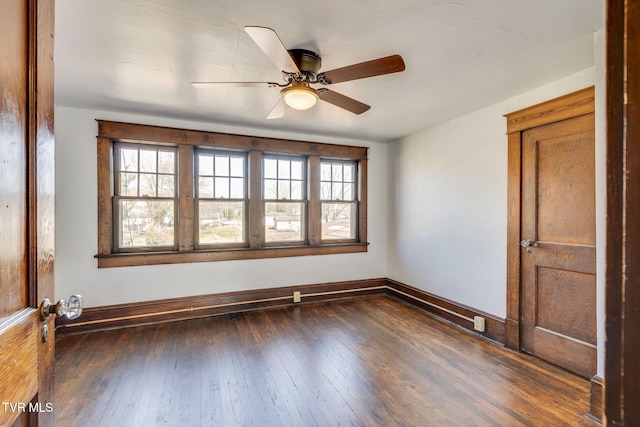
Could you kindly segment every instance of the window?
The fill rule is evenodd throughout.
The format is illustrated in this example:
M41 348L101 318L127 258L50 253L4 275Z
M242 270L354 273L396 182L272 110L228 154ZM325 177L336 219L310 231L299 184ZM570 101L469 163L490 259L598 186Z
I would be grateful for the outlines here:
M163 250L175 248L176 237L174 225L176 214L175 167L175 149L150 146L139 146L128 144L116 144L113 151L116 162L114 207L117 250L121 252L132 250Z
M219 152L212 150L202 149L197 151L197 199L198 221L198 247L210 245L243 246L246 242L245 230L246 206L246 154Z
M264 158L264 170L265 232L265 242L301 242L305 240L306 196L305 163L305 159L279 156L269 156Z
M367 251L367 185L367 148L233 135L102 121L98 121L98 267L106 267L347 253Z
M357 217L356 177L357 166L356 162L321 161L321 188L322 240L355 240L357 226L355 221Z

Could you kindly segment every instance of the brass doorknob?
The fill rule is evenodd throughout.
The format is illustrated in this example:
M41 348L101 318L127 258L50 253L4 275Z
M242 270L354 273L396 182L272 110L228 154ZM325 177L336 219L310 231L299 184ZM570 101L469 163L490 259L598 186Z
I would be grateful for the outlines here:
M46 320L52 313L59 317L64 316L68 319L71 320L78 318L82 313L83 305L83 300L81 295L71 295L67 301L60 299L56 304L52 304L48 298L45 298L40 305L40 315L42 320Z

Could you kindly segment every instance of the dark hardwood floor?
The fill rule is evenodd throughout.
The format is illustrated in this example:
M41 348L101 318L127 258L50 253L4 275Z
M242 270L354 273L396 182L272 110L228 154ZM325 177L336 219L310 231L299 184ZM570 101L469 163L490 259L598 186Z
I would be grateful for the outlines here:
M390 296L374 296L272 309L223 316L61 337L56 343L56 426L459 426L531 426L600 425L586 416L589 406L589 381L524 354L513 352L432 317Z

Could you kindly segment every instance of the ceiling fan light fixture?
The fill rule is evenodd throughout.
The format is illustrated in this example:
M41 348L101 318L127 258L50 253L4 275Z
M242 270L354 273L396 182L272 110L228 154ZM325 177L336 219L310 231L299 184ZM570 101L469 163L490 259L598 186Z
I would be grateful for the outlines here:
M318 99L318 95L316 90L306 85L293 85L282 90L282 93L285 103L290 107L297 110L306 110L312 108L316 103Z

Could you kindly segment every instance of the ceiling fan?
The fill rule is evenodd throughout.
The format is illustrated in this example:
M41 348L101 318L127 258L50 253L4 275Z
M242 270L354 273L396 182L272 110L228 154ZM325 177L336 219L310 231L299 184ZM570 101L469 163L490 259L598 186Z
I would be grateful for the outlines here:
M297 110L305 110L314 106L319 99L356 114L361 114L370 109L370 106L324 87L316 89L310 86L314 84L327 85L398 72L405 70L405 65L401 55L393 55L319 73L321 66L321 57L315 52L304 49L286 49L275 31L271 28L256 26L245 26L245 30L254 41L281 71L284 83L270 82L191 82L193 86L199 88L232 87L259 87L264 86L281 88L281 98L266 118L271 119L283 117L287 106Z

